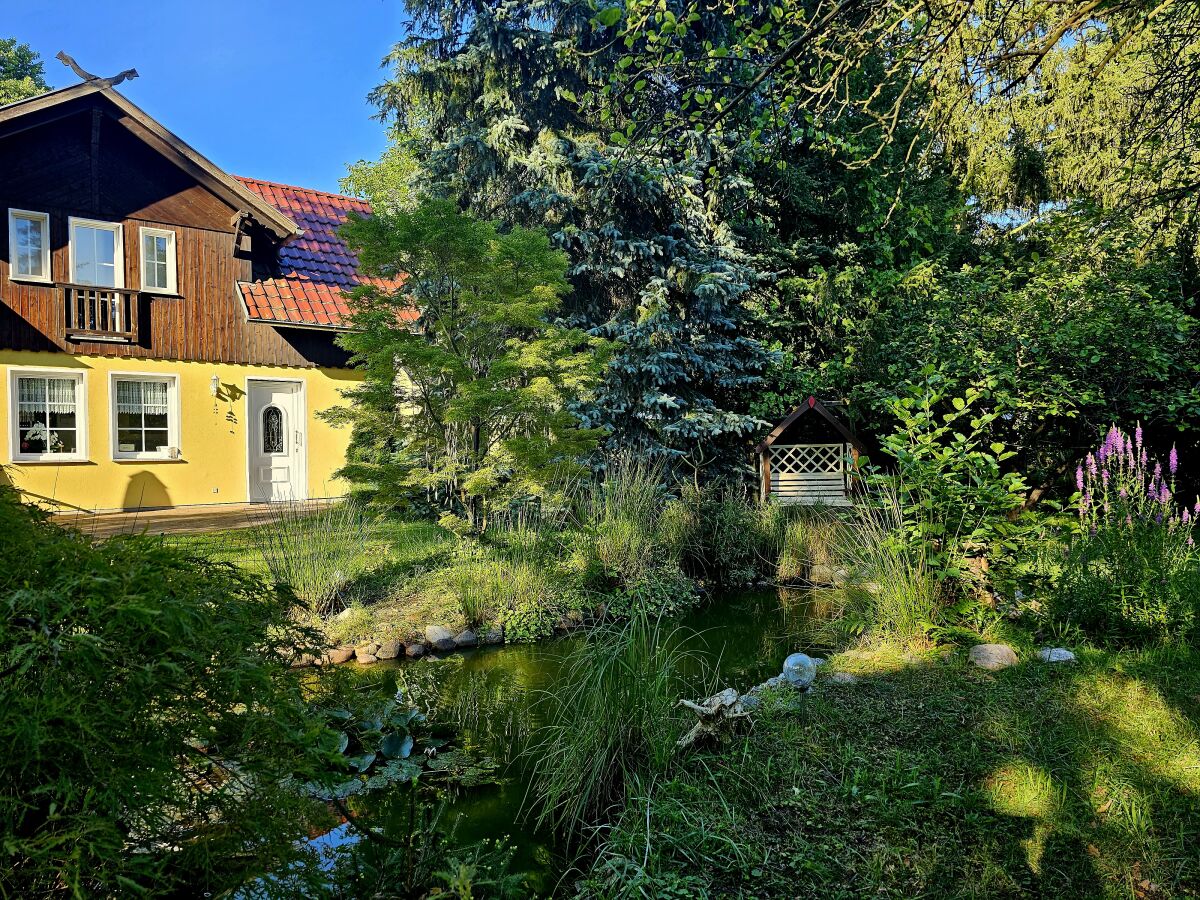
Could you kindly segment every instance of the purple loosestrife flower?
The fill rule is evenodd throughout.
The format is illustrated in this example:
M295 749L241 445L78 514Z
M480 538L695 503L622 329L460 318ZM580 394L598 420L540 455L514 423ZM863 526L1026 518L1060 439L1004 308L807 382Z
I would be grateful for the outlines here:
M1158 498L1159 502L1165 505L1169 503L1171 496L1171 494L1166 484L1164 482L1160 487Z
M1076 473L1076 483L1078 491L1083 491L1084 487L1084 474L1082 466L1078 466Z
M1086 459L1089 474L1094 478L1097 474L1098 468L1095 456L1091 453L1089 453Z
M1126 489L1123 485L1119 490L1118 494L1121 499L1128 499L1128 494Z
M1140 422L1138 422L1135 429L1135 443L1138 448L1141 448L1143 443L1143 431Z
M1178 454L1175 445L1172 445L1169 455L1168 466L1169 472L1172 476L1175 475L1178 467Z
M1101 470L1101 476L1102 482L1104 487L1107 488L1110 480L1110 471L1106 468Z
M1189 510L1185 507L1182 512L1181 519L1182 523L1186 525L1190 522L1191 516Z

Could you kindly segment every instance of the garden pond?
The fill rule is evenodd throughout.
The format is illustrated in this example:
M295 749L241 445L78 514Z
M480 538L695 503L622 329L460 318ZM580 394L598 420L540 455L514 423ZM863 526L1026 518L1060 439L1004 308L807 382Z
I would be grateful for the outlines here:
M363 688L392 694L400 687L427 716L431 727L454 734L454 743L475 759L495 762L495 776L475 785L437 789L444 805L439 827L451 832L456 846L502 839L513 849L512 870L524 873L532 890L549 894L563 865L555 835L535 828L524 802L529 782L529 756L523 754L543 720L542 692L553 685L583 636L578 634L532 645L514 644L480 648L439 658L381 662L362 669ZM783 659L795 650L818 652L811 625L818 617L819 600L813 592L783 589L720 594L678 620L679 633L690 651L682 677L694 686L690 700L729 686L744 690L779 673ZM398 832L405 828L411 811L405 785L357 797L354 806L372 808L374 821L394 821ZM344 824L331 838L354 835Z

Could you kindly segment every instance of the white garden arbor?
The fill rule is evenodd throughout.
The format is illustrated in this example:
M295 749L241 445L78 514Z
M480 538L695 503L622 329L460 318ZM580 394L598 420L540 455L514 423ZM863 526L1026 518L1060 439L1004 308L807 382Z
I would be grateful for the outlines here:
M851 505L852 480L860 455L866 452L865 446L827 407L811 396L770 432L756 450L760 479L762 500L771 498L784 503L836 506Z

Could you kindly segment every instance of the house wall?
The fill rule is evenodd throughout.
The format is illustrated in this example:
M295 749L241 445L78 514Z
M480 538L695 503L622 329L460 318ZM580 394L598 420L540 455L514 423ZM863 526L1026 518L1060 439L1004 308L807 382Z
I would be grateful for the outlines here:
M143 141L132 124L104 96L92 95L0 126L0 349L60 351L71 354L193 360L278 366L345 366L347 358L329 331L277 327L248 321L236 283L252 279L265 260L274 259L275 245L262 228L236 235L234 221L239 211ZM124 282L131 289L140 285L139 227L168 229L176 233L178 295L140 292L137 342L84 341L67 336L65 284L71 283L68 221L71 216L121 224L124 238ZM12 208L47 213L50 218L52 284L10 280L8 210Z
M343 463L350 436L348 429L336 429L317 419L316 413L343 402L339 390L355 385L361 376L352 370L129 358L0 349L0 421L6 429L0 455L0 483L7 482L24 492L85 509L130 509L199 504L244 502L248 499L247 454L247 378L300 379L305 384L307 432L306 452L308 496L313 497L340 497L347 486L332 475ZM13 367L83 371L86 388L87 421L86 462L13 463L10 437L15 426L10 408L9 374ZM110 409L110 374L114 372L179 376L180 435L178 460L114 461ZM212 375L220 377L222 397L215 400L211 392Z

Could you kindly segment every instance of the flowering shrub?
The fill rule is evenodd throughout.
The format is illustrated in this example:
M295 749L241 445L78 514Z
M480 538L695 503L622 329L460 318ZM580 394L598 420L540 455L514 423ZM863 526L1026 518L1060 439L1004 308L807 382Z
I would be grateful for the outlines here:
M1192 640L1200 627L1200 556L1195 545L1195 519L1200 513L1200 500L1190 509L1174 496L1179 457L1172 447L1166 468L1146 450L1140 425L1131 437L1113 425L1098 448L1087 455L1075 472L1081 532L1069 551L1060 588L1050 604L1051 615L1077 625L1095 636L1120 641L1140 641L1157 638Z

